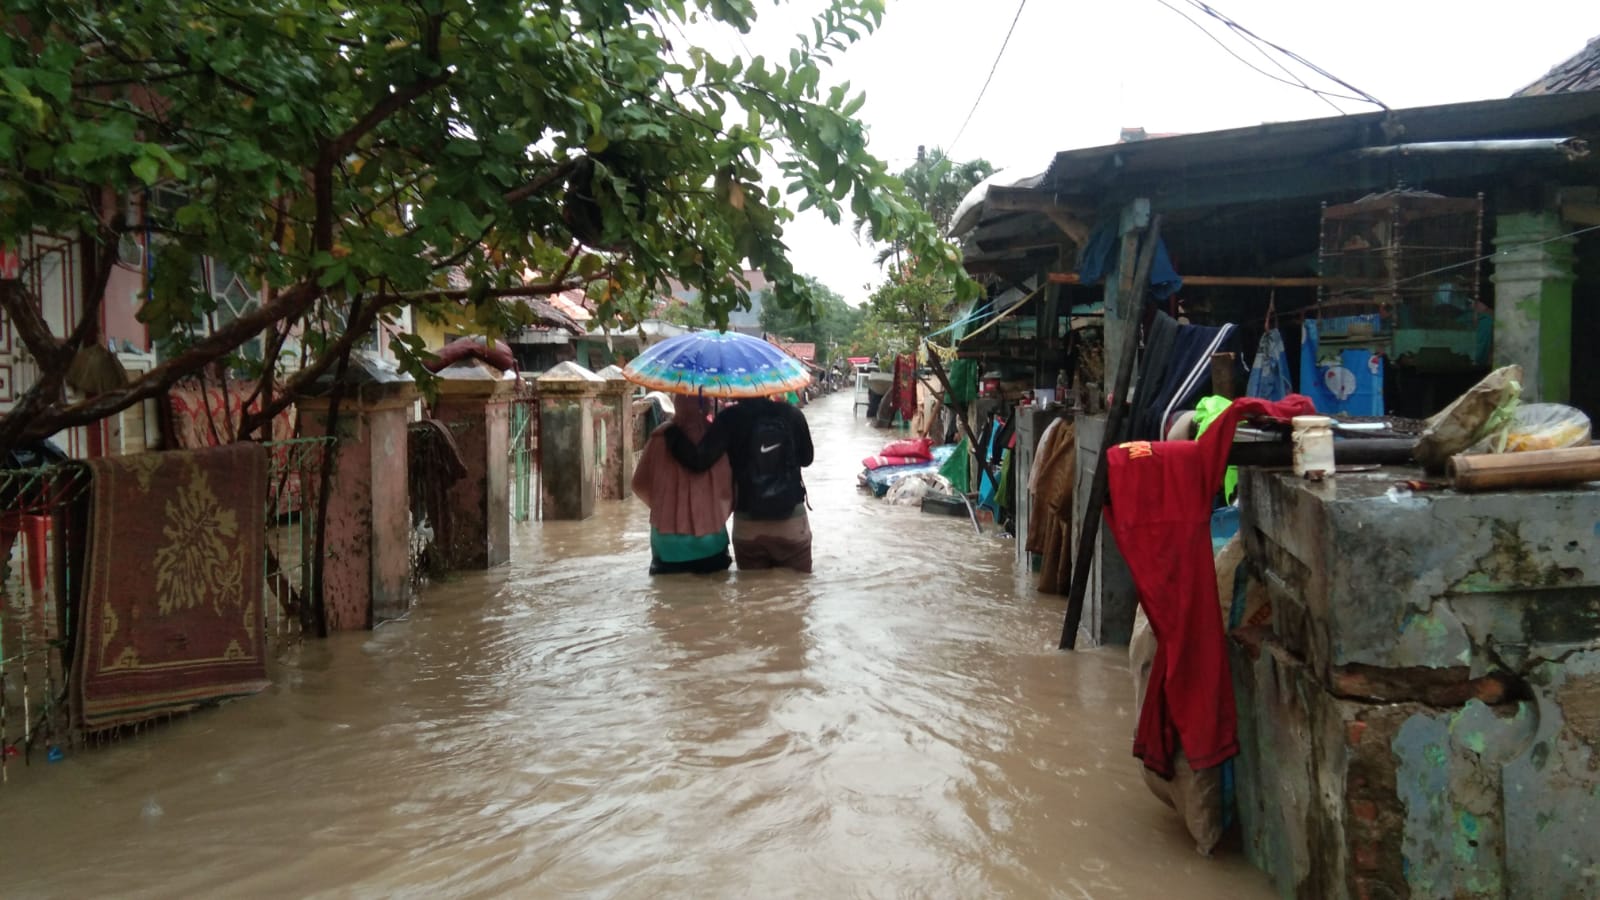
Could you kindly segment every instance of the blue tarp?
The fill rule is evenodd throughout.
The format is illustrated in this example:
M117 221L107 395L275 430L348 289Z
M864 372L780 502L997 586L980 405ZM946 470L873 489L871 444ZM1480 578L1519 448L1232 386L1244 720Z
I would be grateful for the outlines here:
M1086 286L1098 284L1114 271L1117 261L1119 241L1118 220L1109 220L1096 227L1091 233L1081 255L1077 272L1081 284ZM1150 276L1151 293L1157 300L1165 300L1181 289L1182 280L1172 264L1163 241L1157 245Z

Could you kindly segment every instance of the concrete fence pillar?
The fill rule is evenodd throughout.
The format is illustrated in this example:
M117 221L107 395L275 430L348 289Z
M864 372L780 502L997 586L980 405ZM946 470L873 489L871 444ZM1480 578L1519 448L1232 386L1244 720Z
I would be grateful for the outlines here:
M375 380L370 373L352 370L336 423L337 442L330 452L336 454L336 469L330 486L323 567L323 588L330 630L359 630L406 613L412 601L409 544L409 502L407 428L410 411L417 395L410 377L389 375L390 380ZM308 437L328 435L330 399L325 393L297 400L303 431ZM317 516L316 508L300 509L301 516Z
M448 533L441 536L447 565L451 569L486 569L506 563L510 557L509 411L517 382L475 361L448 367L439 372L439 390L433 416L450 428L466 467L466 476L453 484L446 494Z
M596 408L606 381L587 369L569 361L560 364L538 377L540 424L539 448L543 515L546 520L583 520L593 515L597 488L597 458L600 448L596 432Z
M633 466L633 414L631 398L633 385L625 379L620 368L616 366L609 366L596 374L605 380L597 406L600 429L603 438L597 447L597 457L599 468L597 475L598 498L606 500L622 500L629 497Z

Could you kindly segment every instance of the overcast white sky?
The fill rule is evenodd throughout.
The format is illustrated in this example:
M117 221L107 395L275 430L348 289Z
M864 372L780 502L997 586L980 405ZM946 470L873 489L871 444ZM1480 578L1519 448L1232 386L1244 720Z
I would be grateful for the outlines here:
M1057 151L1114 143L1122 126L1143 126L1151 132L1193 132L1336 114L1316 96L1255 73L1156 0L1028 0L991 85L958 143L950 145L984 82L1018 7L1014 0L889 0L883 27L836 60L833 82L848 80L868 95L860 115L870 128L872 150L898 171L914 159L918 144L945 147L957 158L980 156L1021 176L1043 171ZM1508 96L1600 36L1600 0L1343 0L1336 4L1283 0L1210 0L1212 6L1262 37L1297 53L1396 108ZM870 248L858 245L847 223L836 227L814 212L800 217L786 232L794 265L859 304L882 277ZM824 0L794 0L775 7L762 4L754 32L740 39L712 39L707 49L785 59L791 42ZM1245 43L1229 40L1233 50L1268 71L1280 71ZM1371 105L1338 101L1347 112L1370 111ZM1205 23L1183 0L1168 0Z

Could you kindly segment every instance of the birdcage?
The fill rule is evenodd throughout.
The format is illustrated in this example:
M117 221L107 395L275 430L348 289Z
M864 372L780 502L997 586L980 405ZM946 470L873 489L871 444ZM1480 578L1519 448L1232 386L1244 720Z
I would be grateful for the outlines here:
M1479 308L1484 197L1457 198L1403 189L1375 194L1350 203L1323 207L1319 260L1325 283L1318 300L1324 307L1350 309L1365 306L1382 314L1390 357L1420 370L1453 370L1483 364L1480 328L1488 314Z

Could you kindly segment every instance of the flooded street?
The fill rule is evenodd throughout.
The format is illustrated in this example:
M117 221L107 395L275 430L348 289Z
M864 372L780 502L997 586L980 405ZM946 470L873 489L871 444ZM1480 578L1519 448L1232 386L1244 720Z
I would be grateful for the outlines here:
M1012 563L1013 541L974 535L969 522L887 505L855 490L858 461L887 439L855 417L847 392L808 408L819 459L810 471L816 575L770 572L650 579L647 517L640 502L604 503L589 522L517 525L512 565L429 588L408 620L301 646L281 662L270 692L23 772L0 792L0 892L11 895L747 897L1267 897L1268 882L1234 853L1202 860L1178 819L1147 792L1130 751L1135 710L1123 648L1067 654L1054 650L1065 600L1038 595Z

